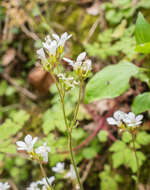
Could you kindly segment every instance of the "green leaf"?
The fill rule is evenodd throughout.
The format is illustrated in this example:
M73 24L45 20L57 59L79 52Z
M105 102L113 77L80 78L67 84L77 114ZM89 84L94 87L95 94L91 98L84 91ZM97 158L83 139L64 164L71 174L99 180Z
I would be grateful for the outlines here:
M136 46L135 51L139 53L148 54L150 53L150 42L146 43L140 44Z
M108 133L107 131L103 130L101 130L98 134L98 138L100 142L106 142L107 141Z
M128 142L132 141L132 135L128 132L124 132L122 136L122 140L126 143L130 143Z
M150 42L150 25L145 19L141 13L139 13L138 16L136 23L135 32L135 36L137 44L141 44L145 43Z
M82 153L82 154L84 157L84 158L88 159L92 159L96 156L97 152L93 147L88 147L90 148L85 148Z
M117 140L119 141L114 142L112 146L110 148L111 153L112 152L116 152L121 151L126 148L126 144L124 142Z
M82 139L85 135L85 133L83 129L81 128L77 128L79 129L73 129L72 132L72 138L76 140Z
M136 140L139 144L144 145L148 145L150 142L150 134L149 134L144 131L140 132L139 132L136 137Z
M117 152L112 155L113 165L114 168L118 168L120 165L124 164L124 155L122 151L118 151L120 152Z
M139 69L139 68L131 63L121 63L119 64L108 66L101 71L96 74L88 83L86 87L85 94L85 103L87 103L98 100L106 98L113 98L119 96L126 91L129 87L129 81L130 77L135 75L138 73Z
M146 93L141 94L135 97L135 98L132 105L132 111L136 114L137 114L150 110L150 92L146 92Z

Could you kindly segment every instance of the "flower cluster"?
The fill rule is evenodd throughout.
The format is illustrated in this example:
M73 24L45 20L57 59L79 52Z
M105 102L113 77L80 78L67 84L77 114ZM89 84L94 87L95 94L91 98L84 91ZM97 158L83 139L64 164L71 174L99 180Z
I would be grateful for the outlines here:
M10 188L10 184L9 186L8 182L2 183L1 181L0 184L0 190L8 190Z
M122 131L126 130L131 131L135 130L138 126L139 127L142 122L143 116L144 115L140 115L136 116L133 112L129 112L128 114L121 111L116 111L113 116L114 117L111 117L107 118L107 122L111 125L117 125Z
M76 88L75 87L75 85L79 85L79 82L75 81L73 77L67 77L63 74L62 73L58 74L58 76L60 83L63 87L64 90L65 88L65 91L72 89Z
M48 34L45 39L45 42L42 43L43 47L38 50L37 49L37 53L40 60L41 59L42 64L44 69L48 71L53 68L54 65L57 60L57 57L59 60L59 58L63 52L64 48L64 46L66 42L72 35L68 35L68 34L66 31L65 33L60 36L62 37L60 37L56 34L52 34L53 39L52 40Z
M54 176L50 176L52 177L48 178L47 177L47 181L44 177L43 179L36 182L32 182L29 187L26 188L26 190L40 190L42 187L42 190L47 190L48 189L48 185L47 182L48 180L49 185L53 186L52 185L53 181L54 183L55 177Z
M17 148L18 150L25 151L29 154L32 159L33 159L47 163L48 161L48 152L50 152L50 147L48 147L46 143L43 143L43 145L38 147L39 148L34 149L34 145L37 141L38 139L37 137L33 138L32 137L31 135L27 135L26 137L25 135L24 141L17 141L16 143L18 147Z
M79 77L84 78L85 78L91 69L91 61L90 59L86 59L86 52L83 52L79 54L76 60L77 61L70 60L72 59L64 58L62 59L70 64L68 65L71 65L72 66L74 71L75 71L78 76L79 74Z

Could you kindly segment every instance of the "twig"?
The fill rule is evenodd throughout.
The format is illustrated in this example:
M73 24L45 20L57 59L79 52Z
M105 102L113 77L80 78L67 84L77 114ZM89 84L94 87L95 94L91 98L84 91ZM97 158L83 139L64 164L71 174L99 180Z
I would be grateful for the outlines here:
M5 77L5 81L6 80L16 88L16 90L20 92L29 98L33 100L37 100L37 96L36 95L32 93L28 90L27 89L20 86L6 73L5 73L3 74L2 75L4 79Z
M9 181L8 179L8 182L10 185L12 189L13 190L18 190L18 189L14 182L12 182L14 181L10 179Z
M21 28L24 33L28 36L36 41L39 40L39 37L34 33L28 30L25 26L26 25L22 25Z
M90 170L93 163L93 160L90 160L89 163L88 163L86 168L81 179L82 185L86 179L88 175Z
M98 17L94 24L92 26L89 32L88 33L87 37L84 42L85 43L87 43L90 39L95 31L97 27L100 22L100 17Z
M6 14L5 21L5 23L3 31L2 40L6 40L7 36L8 23L9 19L8 14Z

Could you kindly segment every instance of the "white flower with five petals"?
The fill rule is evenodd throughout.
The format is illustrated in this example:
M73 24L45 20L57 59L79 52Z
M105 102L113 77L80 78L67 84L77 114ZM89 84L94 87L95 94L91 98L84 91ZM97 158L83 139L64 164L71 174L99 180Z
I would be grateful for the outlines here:
M38 139L37 137L33 138L32 137L31 135L27 135L26 137L25 135L24 142L22 141L17 141L16 143L18 147L17 149L20 150L24 151L22 150L24 150L28 152L29 153L33 151L34 144L35 144Z

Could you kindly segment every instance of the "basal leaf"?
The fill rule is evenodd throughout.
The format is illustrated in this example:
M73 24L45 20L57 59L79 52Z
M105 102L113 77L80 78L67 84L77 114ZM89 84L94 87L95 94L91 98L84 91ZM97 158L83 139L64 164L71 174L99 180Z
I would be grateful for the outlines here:
M135 75L138 73L139 69L138 67L131 63L121 63L119 64L113 65L105 67L102 71L98 72L88 83L86 87L85 94L85 103L87 103L98 100L106 98L113 98L119 96L126 91L129 87L129 83L130 77Z
M138 16L136 23L135 32L135 36L137 44L141 44L145 43L150 42L150 25L145 19L141 13L139 13Z

